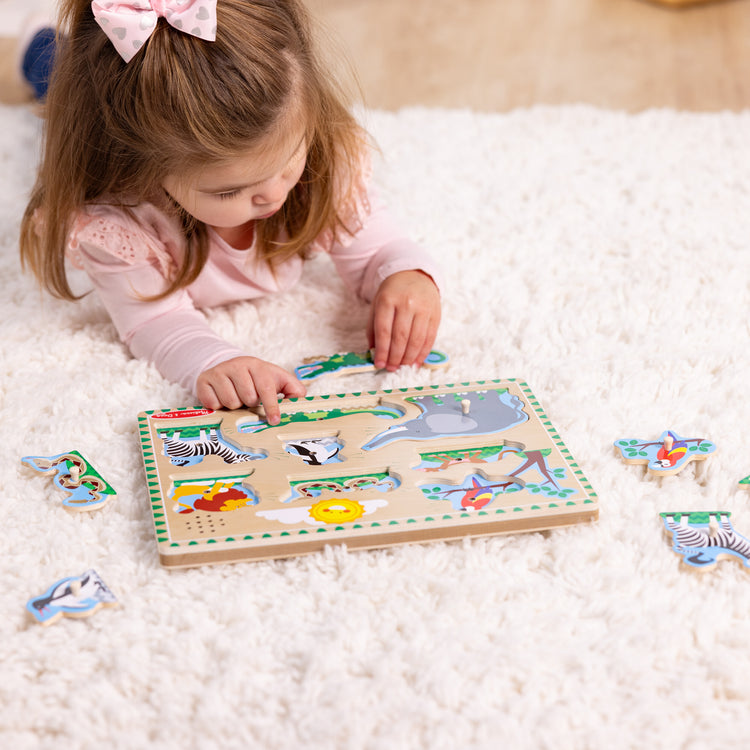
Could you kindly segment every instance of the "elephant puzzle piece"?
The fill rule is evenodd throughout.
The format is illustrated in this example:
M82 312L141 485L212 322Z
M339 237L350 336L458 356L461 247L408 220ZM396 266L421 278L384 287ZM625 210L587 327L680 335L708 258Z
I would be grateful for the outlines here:
M620 451L621 457L626 463L635 464L646 464L648 472L653 475L664 476L677 474L689 463L693 461L703 461L716 450L716 446L711 442L703 438L682 438L675 431L668 430L663 432L658 441L625 438L615 441L614 446Z
M62 617L81 618L88 617L102 607L112 607L118 604L117 598L95 570L91 569L78 576L64 578L54 583L43 595L30 599L25 607L39 624L50 625Z
M99 474L85 457L76 450L54 456L26 456L21 459L24 464L35 471L45 474L54 474L53 483L65 493L62 506L77 511L89 511L103 507L116 493L112 486Z
M303 364L294 369L295 375L301 382L310 381L327 374L338 376L374 371L375 369L371 350L366 352L356 352L338 353L328 357L314 357L306 359ZM448 356L441 352L434 350L429 353L422 366L434 369L448 365Z
M750 567L750 541L734 529L730 519L731 513L724 511L711 511L709 512L664 512L660 514L664 524L665 532L672 537L674 553L682 555L684 563L696 569L704 570L713 568L722 559L738 559L746 568Z

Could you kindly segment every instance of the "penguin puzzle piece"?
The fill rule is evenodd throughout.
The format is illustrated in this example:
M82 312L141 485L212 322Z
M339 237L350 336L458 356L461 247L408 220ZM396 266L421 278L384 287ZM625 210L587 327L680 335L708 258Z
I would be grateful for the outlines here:
M750 568L750 540L735 530L730 520L731 513L724 511L711 511L709 512L664 512L660 514L664 524L665 533L671 536L674 552L681 555L684 563L696 569L705 570L713 568L722 559L738 559L745 568Z
M664 431L658 441L625 438L615 441L614 446L619 450L621 457L626 463L635 464L646 464L648 472L653 475L666 476L677 474L689 463L693 461L703 461L716 450L716 446L711 442L703 438L683 438L671 430Z
M63 506L71 510L88 511L100 508L116 495L115 490L93 467L85 457L76 450L54 456L26 456L21 459L24 464L35 471L45 474L54 474L53 483L64 492Z
M90 616L100 608L118 606L118 600L95 570L91 569L78 576L64 578L54 583L43 595L30 599L25 607L39 624L50 625L62 617L81 618Z
M371 350L366 352L356 352L338 353L328 357L314 357L306 359L303 364L294 369L295 375L301 382L310 381L327 374L336 376L375 371L375 368ZM449 358L445 353L434 350L429 353L422 366L433 369L446 366Z

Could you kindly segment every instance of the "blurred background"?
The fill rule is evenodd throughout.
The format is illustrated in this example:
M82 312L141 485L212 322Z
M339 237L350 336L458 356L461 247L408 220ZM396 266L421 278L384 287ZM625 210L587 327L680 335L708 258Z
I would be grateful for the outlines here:
M634 111L657 107L702 111L737 110L750 106L750 0L729 0L692 3L685 0L650 2L643 0L307 0L309 7L338 39L355 66L368 106L385 109L414 105L472 108L481 111L502 111L538 104L587 103L607 108Z
M310 9L352 63L369 107L392 110L413 105L470 108L480 111L503 111L539 104L587 103L606 108L633 111L659 107L698 111L740 110L750 106L750 0L306 0ZM25 99L25 92L14 91L13 42L30 12L54 8L54 0L0 0L0 88L6 103Z

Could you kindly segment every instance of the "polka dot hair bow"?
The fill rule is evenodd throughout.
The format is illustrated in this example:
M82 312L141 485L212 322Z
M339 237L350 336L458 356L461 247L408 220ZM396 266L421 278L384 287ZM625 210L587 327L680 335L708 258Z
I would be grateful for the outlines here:
M209 41L214 41L216 37L216 0L94 0L91 7L96 21L106 34L121 57L128 63L148 39L156 27L158 18L163 17L174 28L191 35Z

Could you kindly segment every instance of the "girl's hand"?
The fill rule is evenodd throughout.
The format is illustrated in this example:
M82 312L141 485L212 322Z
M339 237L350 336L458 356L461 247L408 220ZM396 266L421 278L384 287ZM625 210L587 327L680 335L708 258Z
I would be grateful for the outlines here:
M218 409L223 407L234 409L262 404L269 424L274 425L280 422L280 409L278 403L278 394L288 397L303 397L307 390L294 376L277 365L249 356L241 356L223 362L202 372L197 379L197 396L205 408Z
M403 365L422 364L432 348L436 337L441 315L441 308L439 291L429 275L417 270L400 272L387 277L381 284L373 301L368 330L369 345L375 349L373 357L375 368L393 371Z

